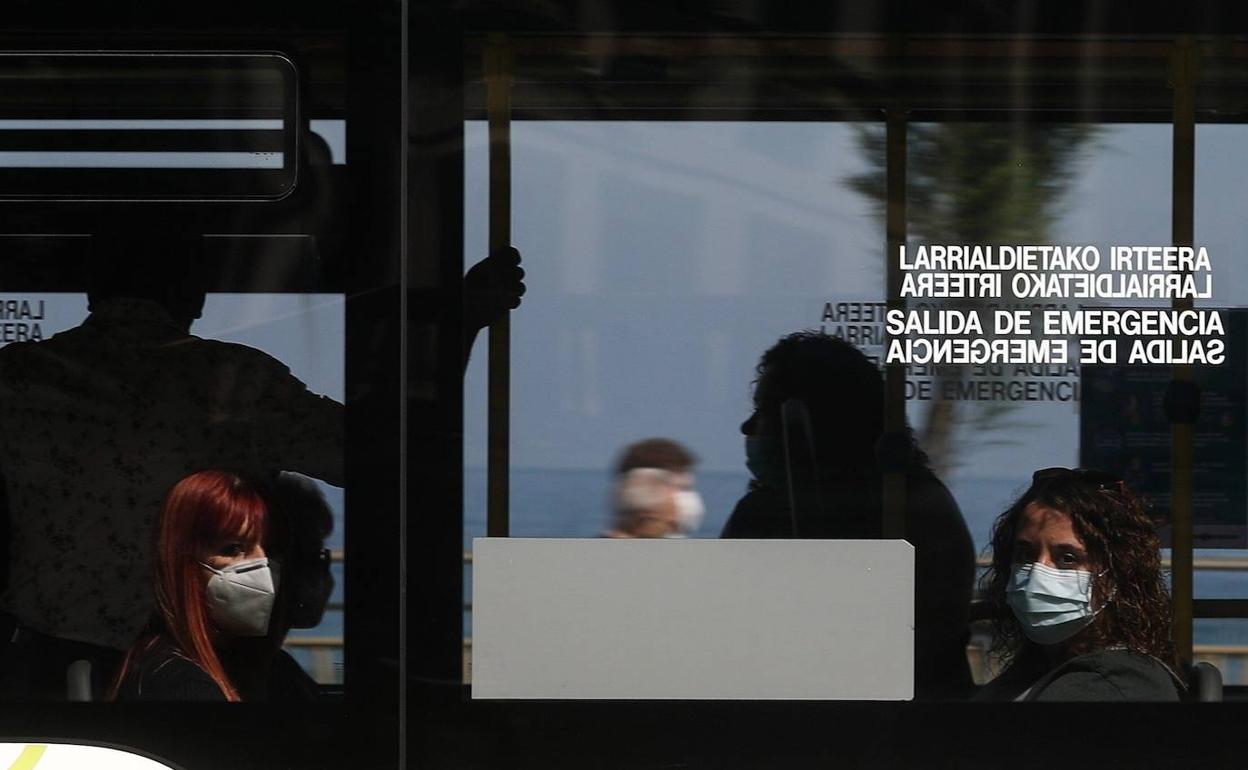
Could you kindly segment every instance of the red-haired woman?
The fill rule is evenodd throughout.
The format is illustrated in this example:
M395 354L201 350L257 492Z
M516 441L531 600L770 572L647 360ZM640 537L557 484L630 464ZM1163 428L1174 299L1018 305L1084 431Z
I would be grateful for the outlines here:
M268 510L258 491L241 476L225 470L200 471L179 481L166 495L159 521L153 573L157 613L148 631L127 652L111 695L118 700L199 700L240 701L250 687L263 680L275 648L267 638L275 597L276 583L263 545L268 525Z

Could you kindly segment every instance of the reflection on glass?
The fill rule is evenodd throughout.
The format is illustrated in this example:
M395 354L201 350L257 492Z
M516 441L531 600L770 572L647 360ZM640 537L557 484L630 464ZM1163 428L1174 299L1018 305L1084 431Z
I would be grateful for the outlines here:
M78 294L29 293L0 295L6 326L39 343L4 350L4 388L23 397L6 399L4 437L25 436L21 455L13 455L11 442L0 461L9 489L8 508L20 543L4 604L22 622L17 635L92 662L83 691L101 698L114 671L114 654L89 655L91 649L122 650L149 625L149 605L136 604L131 612L113 599L121 585L136 585L136 597L151 596L152 567L146 554L153 535L141 523L154 520L166 490L162 468L237 467L294 468L341 485L341 414L344 326L342 297L335 295L210 295L194 328L198 336L187 336L191 313L180 322L152 300L95 297L87 325L87 299ZM282 517L298 507L300 519L317 525L301 537L286 523L267 521L270 538L255 541L286 567L274 569L274 588L281 588L270 635L262 640L273 654L290 628L300 628L285 641L296 657L285 669L310 683L300 665L321 683L341 682L342 631L340 554L342 529L342 490L306 481L305 503L283 507ZM59 498L46 498L42 515L31 519L31 499L24 490L57 483L54 473L29 476L28 460L47 450L78 471L63 496L86 495L78 523L60 521L47 506ZM108 531L121 514L87 515L91 511L109 510L118 501L137 517L139 530L129 535ZM30 696L64 699L64 668L49 680L50 692ZM19 560L30 557L59 564L56 571L23 569ZM39 432L14 430L33 408L41 415ZM205 590L222 575L200 566L195 583ZM53 600L70 600L86 612L56 613ZM58 397L73 382L78 393L93 389L93 399ZM77 527L92 543L80 550L66 527ZM32 678L6 688L6 693L45 686ZM267 400L266 414L248 412L245 405ZM202 413L217 420L198 428L195 415ZM58 356L40 357L45 344L59 348ZM90 567L101 557L111 566L103 571ZM278 504L266 491L266 508ZM219 573L229 571L204 558ZM80 359L76 368L58 369Z
M748 415L750 388L758 355L784 333L821 326L827 302L882 302L882 237L865 202L843 180L866 169L853 126L804 123L516 122L512 129L514 242L524 254L528 293L512 320L512 534L597 537L609 512L612 462L626 444L657 435L683 443L699 458L697 482L706 515L692 537L716 537L748 481L740 423ZM471 359L465 386L466 541L484 531L484 355ZM484 123L467 123L465 264L486 253L486 140Z

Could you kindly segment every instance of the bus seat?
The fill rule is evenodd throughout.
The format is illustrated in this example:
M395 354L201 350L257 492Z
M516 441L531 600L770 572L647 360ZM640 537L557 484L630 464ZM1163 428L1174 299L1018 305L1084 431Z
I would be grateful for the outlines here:
M801 399L789 398L781 406L782 426L792 533L793 538L809 537L812 530L811 525L818 525L823 510L818 481L819 477L813 437L813 427L808 408Z
M88 702L93 700L92 685L92 664L90 660L79 659L69 665L66 672L67 692L67 699L71 702Z
M1196 702L1221 702L1223 698L1223 683L1222 676L1218 668L1208 662L1197 662L1188 669L1189 699Z

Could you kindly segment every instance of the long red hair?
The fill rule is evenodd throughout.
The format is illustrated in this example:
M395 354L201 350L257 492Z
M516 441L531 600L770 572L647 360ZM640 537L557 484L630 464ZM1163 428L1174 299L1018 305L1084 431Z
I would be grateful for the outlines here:
M181 654L201 667L217 683L228 701L241 701L240 695L227 673L213 644L213 631L206 598L207 573L198 555L209 552L224 542L237 539L248 547L264 541L268 522L267 507L256 489L237 473L220 470L206 470L187 476L172 487L164 500L158 525L153 570L155 600L163 628L138 640L127 653L113 689L114 696L134 660L154 647L164 637Z

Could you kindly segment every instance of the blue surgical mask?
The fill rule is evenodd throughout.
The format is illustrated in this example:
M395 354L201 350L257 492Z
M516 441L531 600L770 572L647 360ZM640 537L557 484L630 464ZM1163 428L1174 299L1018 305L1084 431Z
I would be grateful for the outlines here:
M777 441L763 436L747 435L745 439L746 466L756 481L765 486L783 490L787 483L785 465L782 450Z
M1058 644L1067 640L1090 623L1098 612L1092 609L1092 586L1096 576L1085 570L1058 569L1033 562L1015 565L1006 594L1006 598L1025 634L1031 641L1044 645Z

